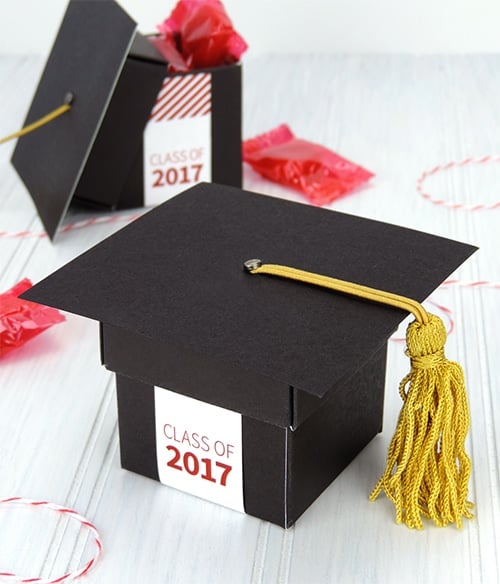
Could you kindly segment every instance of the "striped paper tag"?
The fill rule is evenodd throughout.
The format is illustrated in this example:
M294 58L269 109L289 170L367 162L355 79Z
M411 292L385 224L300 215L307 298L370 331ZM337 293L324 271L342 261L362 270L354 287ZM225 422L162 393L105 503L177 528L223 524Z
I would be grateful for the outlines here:
M212 77L210 73L194 73L166 78L159 93L144 133L144 202L145 206L156 205L201 181L211 181L212 174L211 145L211 121Z

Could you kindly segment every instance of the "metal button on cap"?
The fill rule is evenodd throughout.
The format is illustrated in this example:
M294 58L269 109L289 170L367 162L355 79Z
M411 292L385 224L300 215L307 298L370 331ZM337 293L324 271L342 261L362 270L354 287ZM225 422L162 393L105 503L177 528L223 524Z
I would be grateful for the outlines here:
M244 269L249 272L251 272L258 268L262 266L262 261L259 259L252 259L245 261L243 264Z

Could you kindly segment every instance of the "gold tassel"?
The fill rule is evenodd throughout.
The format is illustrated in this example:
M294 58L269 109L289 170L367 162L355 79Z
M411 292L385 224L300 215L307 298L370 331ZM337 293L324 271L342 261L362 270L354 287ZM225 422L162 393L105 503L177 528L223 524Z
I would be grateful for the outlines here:
M422 515L431 519L440 527L454 522L458 528L462 527L462 517L472 518L472 504L467 501L468 485L471 472L471 462L465 450L465 441L470 421L463 371L459 364L445 359L444 348L447 336L443 321L430 313L428 323L421 323L416 320L409 325L407 331L407 354L411 360L411 371L400 383L400 394L404 402L395 433L389 447L386 469L370 496L370 500L375 500L383 489L396 508L396 518L398 523L404 522L410 528L423 529Z
M403 405L394 436L390 444L386 469L369 498L373 502L383 490L396 507L397 523L404 523L411 528L423 529L422 516L432 519L439 527L452 523L461 528L463 517L470 519L473 505L467 499L471 462L465 450L465 441L470 424L469 411L463 371L459 364L445 359L444 350L447 335L445 327L440 318L427 312L421 304L412 299L388 292L282 265L264 264L259 260L248 260L243 267L252 274L267 274L304 282L409 311L416 317L407 330L407 354L411 360L411 371L401 382L400 389Z

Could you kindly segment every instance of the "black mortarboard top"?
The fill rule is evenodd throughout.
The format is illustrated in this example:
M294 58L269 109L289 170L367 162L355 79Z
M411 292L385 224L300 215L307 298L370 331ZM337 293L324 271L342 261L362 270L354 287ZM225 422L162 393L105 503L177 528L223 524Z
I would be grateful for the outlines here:
M216 185L202 184L178 195L60 269L24 294L26 298L95 319L102 323L102 362L118 374L125 392L133 378L142 389L134 394L149 403L149 388L155 384L243 414L244 458L244 469L246 511L283 525L290 525L373 436L381 429L387 340L407 314L403 311L338 294L310 285L269 277L250 277L242 268L243 261L256 257L423 300L477 248L468 245L392 225ZM128 431L121 429L123 466L157 478L154 436L132 443ZM155 417L123 400L120 417L126 420L133 410ZM283 433L287 435L288 465L279 464ZM310 443L322 444L311 452Z
M153 66L154 61L162 60L153 47L146 47L147 40L136 33L136 23L112 0L70 0L69 4L25 121L25 126L63 104L67 93L74 96L71 110L42 128L19 139L12 161L33 199L46 230L52 238L73 199L108 208L117 208L127 204L122 193L127 177L142 145L142 133L166 72L166 67Z

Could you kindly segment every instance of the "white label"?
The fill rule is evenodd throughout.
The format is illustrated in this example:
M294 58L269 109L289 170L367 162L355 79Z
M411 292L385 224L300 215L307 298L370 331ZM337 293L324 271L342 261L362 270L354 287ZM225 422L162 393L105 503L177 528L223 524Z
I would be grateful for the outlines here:
M235 412L175 393L166 389L155 387L155 406L157 457L159 477L161 483L244 513L242 457L242 428L241 415Z
M164 82L144 132L144 202L146 206L156 205L201 181L210 182L212 177L211 134L211 73L197 73L167 77Z

